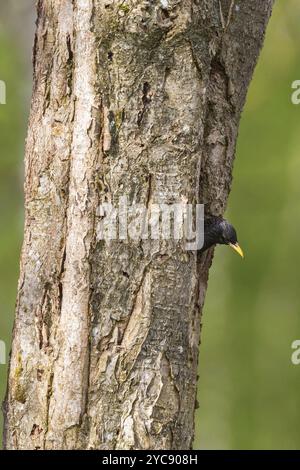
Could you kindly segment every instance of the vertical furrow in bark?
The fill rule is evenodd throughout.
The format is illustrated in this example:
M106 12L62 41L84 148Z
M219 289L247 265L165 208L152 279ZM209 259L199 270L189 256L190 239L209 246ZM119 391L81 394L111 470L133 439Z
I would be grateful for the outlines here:
M61 312L57 332L53 383L49 409L49 421L46 448L70 448L76 446L78 432L84 413L88 382L89 342L89 318L90 272L89 257L93 234L97 197L93 184L98 157L98 142L95 138L95 128L100 116L100 104L96 91L96 61L95 38L92 26L93 4L92 0L77 0L75 7L74 18L75 38L74 61L75 72L74 77L74 92L75 106L68 205L67 216L66 254L63 276Z

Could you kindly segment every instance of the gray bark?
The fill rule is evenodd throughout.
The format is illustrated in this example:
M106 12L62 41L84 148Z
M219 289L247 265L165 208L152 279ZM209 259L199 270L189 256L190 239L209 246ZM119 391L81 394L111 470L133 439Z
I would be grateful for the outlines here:
M208 0L123 1L105 0L40 0L34 51L34 85L25 160L26 171L25 194L26 221L5 414L5 446L9 449L186 449L192 446L201 314L213 249L201 256L185 249L181 243L157 241L99 241L96 236L99 219L97 208L102 201L118 202L120 196L127 194L130 201L148 205L184 199L191 203L204 202L210 214L224 214L229 192L239 121L247 90L262 44L273 0L226 1Z

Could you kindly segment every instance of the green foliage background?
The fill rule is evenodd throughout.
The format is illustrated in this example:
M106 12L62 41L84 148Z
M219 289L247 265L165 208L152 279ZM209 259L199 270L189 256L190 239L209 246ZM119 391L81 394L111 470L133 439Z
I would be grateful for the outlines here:
M196 433L195 448L214 449L300 449L300 367L291 363L291 343L300 337L300 304L299 281L300 251L299 247L300 221L299 211L300 189L300 107L291 104L291 83L300 77L300 5L298 0L277 0L268 30L265 45L249 93L241 124L234 174L234 180L227 216L238 229L240 242L246 254L244 262L226 247L217 247L211 272L203 323L199 370L200 377L198 399L200 407L196 415ZM23 92L25 71L10 30L3 27L3 19L0 24L0 79L7 83L7 104L0 107L0 338L9 346L14 312L23 221L22 178L22 163L28 111ZM4 396L6 384L6 367L0 364L0 397Z

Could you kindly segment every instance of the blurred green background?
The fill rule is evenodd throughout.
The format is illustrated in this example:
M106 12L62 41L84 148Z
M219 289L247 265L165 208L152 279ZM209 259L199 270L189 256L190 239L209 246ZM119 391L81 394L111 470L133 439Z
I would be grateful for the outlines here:
M299 203L300 199L300 107L291 104L291 83L300 77L300 0L277 0L267 33L266 40L249 92L241 123L234 174L234 179L227 216L238 229L240 242L246 254L244 262L226 247L218 247L211 272L203 323L199 370L200 376L198 398L200 406L196 416L195 449L300 449L300 367L291 363L291 343L300 337L300 286L299 279L300 251L299 247L300 231ZM6 342L8 351L13 320L22 232L22 188L23 158L31 81L31 46L34 23L33 0L25 0L21 2L0 0L0 79L7 83L7 104L0 107L0 339ZM0 399L4 396L6 384L6 367L0 364Z

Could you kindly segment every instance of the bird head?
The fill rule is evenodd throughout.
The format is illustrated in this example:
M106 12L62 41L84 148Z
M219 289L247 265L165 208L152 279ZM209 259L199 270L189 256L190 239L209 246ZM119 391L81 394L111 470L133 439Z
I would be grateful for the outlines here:
M244 256L243 252L238 243L237 238L236 230L234 228L227 220L222 219L219 221L218 234L218 239L217 243L229 245L232 248L243 258L244 258Z

